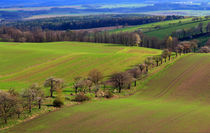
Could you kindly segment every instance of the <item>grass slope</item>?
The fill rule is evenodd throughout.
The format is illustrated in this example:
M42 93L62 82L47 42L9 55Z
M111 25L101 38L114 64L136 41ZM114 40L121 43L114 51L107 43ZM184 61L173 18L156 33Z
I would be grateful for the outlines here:
M157 37L161 39L164 39L164 37L168 36L173 32L179 29L186 29L191 28L197 26L200 22L201 21L191 22L192 18L187 18L185 19L174 20L159 22L155 23L147 24L136 26L135 26L124 28L112 30L110 31L111 33L118 32L132 32L140 29L143 32L147 35L153 37ZM201 23L204 23L204 27L205 26L210 22L210 20L205 20ZM161 28L159 29L155 29L156 26L161 26ZM183 23L179 23L180 20Z
M55 112L49 113L26 123L23 123L7 131L10 133L63 133L68 132L81 133L85 132L98 133L96 132L105 133L109 132L113 133L144 132L150 132L161 133L165 132L176 133L184 132L197 133L210 133L210 103L209 105L210 97L209 83L208 81L210 70L209 68L210 64L210 54L193 54L191 55L185 56L180 59L157 74L149 81L142 90L133 96L125 98L109 100L103 100L84 104L72 107L67 107Z
M17 43L11 42L5 43L1 42L0 45L0 89L7 89L11 88L20 89L27 87L34 82L41 83L47 78L51 76L62 78L67 82L71 83L75 76L86 76L89 71L96 68L103 72L107 76L114 72L123 71L137 64L142 62L148 56L160 54L162 52L159 50L151 49L135 47L125 47L120 45L104 44L87 43L73 42L65 42L43 43Z

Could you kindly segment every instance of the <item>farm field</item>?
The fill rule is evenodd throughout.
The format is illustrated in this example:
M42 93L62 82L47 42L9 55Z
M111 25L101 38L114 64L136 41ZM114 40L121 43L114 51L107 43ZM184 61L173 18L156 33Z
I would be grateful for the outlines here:
M38 83L42 84L47 78L51 76L64 79L65 82L71 85L74 77L79 76L86 76L90 70L94 69L98 69L103 72L106 77L115 72L123 71L135 65L144 61L147 56L158 55L161 53L161 50L149 49L145 48L133 47L127 47L119 45L107 44L86 43L74 42L64 42L42 43L24 43L4 42L0 42L0 85L1 89L8 89L13 88L19 90L27 87L33 83Z
M146 24L134 26L124 28L116 29L109 32L122 32L120 31L125 32L131 32L135 31L139 29L144 32L148 30L148 29L159 25L162 26L168 25L170 23L178 23L180 21L184 22L188 22L192 20L192 18L187 18L183 19L171 20L168 21L158 22Z
M173 64L166 67L155 75L141 88L139 92L132 96L124 98L109 100L102 100L94 102L91 102L72 107L67 107L55 112L52 112L30 121L16 126L8 131L10 133L37 133L78 132L76 133L85 132L90 132L94 133L99 132L103 133L108 132L118 133L137 132L150 132L161 133L165 132L176 133L184 132L197 133L210 133L210 95L209 82L208 80L210 72L210 54L191 54L182 57Z
M185 18L187 19L183 19L168 21L166 21L154 23L141 25L137 26L128 27L126 28L122 28L109 31L112 33L117 32L132 32L138 30L140 30L145 33L144 34L149 36L152 37L157 37L161 39L162 39L167 36L168 36L173 32L179 29L185 29L197 26L197 25L202 22L198 21L193 22L192 19L193 18ZM206 26L210 21L210 20L203 20L204 26ZM156 26L160 26L162 28L158 29L155 29ZM181 21L181 23L178 22Z

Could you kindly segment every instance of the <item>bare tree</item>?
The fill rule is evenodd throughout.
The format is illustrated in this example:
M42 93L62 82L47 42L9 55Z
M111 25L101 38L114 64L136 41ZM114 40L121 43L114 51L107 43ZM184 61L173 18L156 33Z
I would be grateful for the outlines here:
M145 61L146 68L146 72L150 71L149 70L149 67L154 64L153 61L153 57L148 57Z
M16 97L14 97L8 93L3 91L0 91L0 119L1 117L4 121L6 125L7 124L8 118L12 116L17 112L15 112L16 110L17 100L14 98Z
M196 49L197 47L198 49L198 40L195 39L189 42L191 42L191 50L192 48L195 53Z
M183 53L184 48L181 44L178 44L177 48L179 52L179 53L181 57L182 51Z
M139 64L139 68L142 73L143 71L146 67L146 65L144 64Z
M135 46L139 46L141 42L141 39L139 34L135 33L132 34L133 40L134 47Z
M168 49L164 49L161 56L165 59L165 63L167 60L167 58L170 52Z
M53 92L57 90L55 89L62 89L64 84L64 81L61 79L51 77L47 79L44 84L45 87L50 87L50 97L53 97Z
M203 46L205 47L201 47L199 51L201 53L209 53L210 52L210 48L207 46Z
M140 78L141 74L141 71L137 68L133 68L135 69L132 69L128 71L130 74L134 79L133 78L134 82L134 86L138 85L137 84L137 80Z
M31 87L31 89L33 89L35 93L35 98L34 98L36 102L36 104L37 104L39 109L41 109L42 103L45 97L44 92L38 84L33 84Z
M74 86L75 92L77 95L78 89L79 88L83 87L82 86L82 77L75 77L74 80L74 85L73 83Z
M33 84L33 85L23 91L22 97L24 98L26 103L26 107L28 108L29 113L31 113L32 108L33 104L38 104L40 110L41 106L41 104L44 97L44 95L43 91L42 91L40 86L37 84Z
M191 42L187 41L184 41L180 43L183 47L184 53L189 53L191 49Z
M88 79L92 81L95 85L98 85L101 80L103 80L103 75L99 70L95 69L94 69L90 71L88 75Z
M156 66L159 66L159 62L161 62L162 65L161 59L162 61L162 57L160 56L155 56L153 57L155 62L156 62Z
M121 73L116 73L111 76L110 81L114 87L118 88L119 89L119 93L121 93L121 90L127 86L132 82L132 76L127 72L119 72Z

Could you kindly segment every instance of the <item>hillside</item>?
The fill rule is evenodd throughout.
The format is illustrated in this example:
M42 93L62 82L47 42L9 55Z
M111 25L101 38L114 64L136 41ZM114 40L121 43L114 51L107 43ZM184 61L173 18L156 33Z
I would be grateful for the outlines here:
M23 123L9 130L10 133L42 133L73 132L81 133L84 132L118 132L122 133L133 132L150 132L161 133L165 132L176 133L184 132L197 133L210 133L210 106L209 102L210 94L208 78L210 71L209 67L210 65L210 54L191 54L181 58L172 65L170 65L155 75L139 90L142 90L133 96L125 98L109 100L103 100L88 103L77 106L64 108L58 111L47 114L26 123Z
M157 55L161 53L161 50L149 49L145 48L133 47L127 47L119 45L90 43L70 42L39 43L18 43L10 42L6 43L2 42L0 44L0 89L7 89L14 88L20 90L27 87L33 83L38 83L42 84L47 78L52 76L64 79L66 83L71 84L74 77L79 76L86 76L89 71L95 68L103 72L105 76L109 76L111 74L115 72L123 71L135 65L144 61L147 56Z
M148 24L138 25L140 26L133 26L125 28L122 28L110 31L111 33L116 32L131 32L135 31L140 30L146 34L144 35L147 35L151 37L157 37L161 39L162 39L167 36L168 36L173 32L180 29L186 29L194 27L198 25L202 21L197 21L193 22L192 19L193 18L185 18L187 19L172 20L160 22ZM203 20L202 23L204 24L204 28L210 21L210 20ZM158 26L160 26L160 28L158 29L154 28ZM181 20L181 24L180 22Z

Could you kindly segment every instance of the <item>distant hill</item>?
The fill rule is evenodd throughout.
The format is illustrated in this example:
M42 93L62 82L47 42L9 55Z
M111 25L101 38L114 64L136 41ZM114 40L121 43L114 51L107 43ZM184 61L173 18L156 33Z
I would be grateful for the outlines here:
M116 4L125 3L151 3L168 2L183 2L182 0L157 0L159 1L153 0L110 0L91 0L1 0L0 3L0 7L16 7L33 6L57 6L70 5L87 4L113 4L118 3ZM186 0L185 2L210 2L210 0Z

